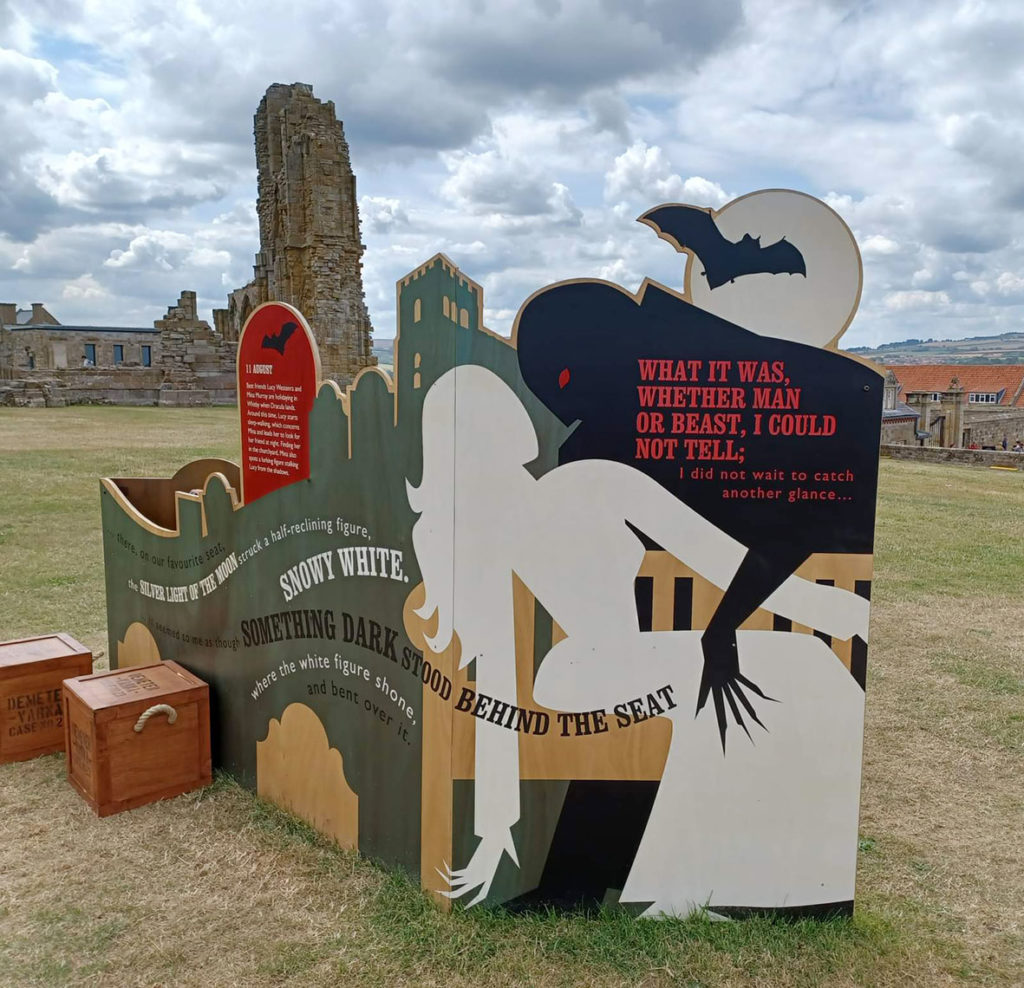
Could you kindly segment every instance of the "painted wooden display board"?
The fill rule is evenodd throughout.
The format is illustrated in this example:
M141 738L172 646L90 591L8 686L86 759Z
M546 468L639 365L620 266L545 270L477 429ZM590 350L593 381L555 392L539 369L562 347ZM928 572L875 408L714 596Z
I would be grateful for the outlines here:
M714 211L662 205L640 218L680 252L681 291L648 281L636 292L598 280L560 283L538 291L522 306L510 341L483 328L481 288L439 254L399 282L395 375L366 369L346 393L322 384L299 431L309 475L258 491L249 471L257 437L245 430L242 479L234 465L203 460L171 481L104 480L102 490L110 653L119 665L171 657L210 682L215 763L350 847L410 870L440 899L471 904L614 903L644 915L757 910L848 911L853 900L882 377L835 347L860 301L861 261L851 233L831 208L799 193L766 190ZM253 313L240 345L240 383L309 339L297 313L272 304ZM240 387L243 423L265 395Z

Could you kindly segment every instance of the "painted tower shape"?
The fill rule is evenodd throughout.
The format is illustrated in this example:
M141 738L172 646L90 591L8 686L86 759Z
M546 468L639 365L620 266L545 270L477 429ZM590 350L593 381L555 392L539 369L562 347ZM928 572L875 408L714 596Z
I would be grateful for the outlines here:
M333 102L316 100L309 85L299 83L270 85L253 119L258 173L258 213L261 251L256 255L253 281L229 296L229 308L215 313L219 329L235 340L251 310L265 301L285 301L304 312L317 339L324 376L346 385L363 367L376 363L371 354L371 326L364 298L361 273L362 253L355 180L341 121L337 119Z

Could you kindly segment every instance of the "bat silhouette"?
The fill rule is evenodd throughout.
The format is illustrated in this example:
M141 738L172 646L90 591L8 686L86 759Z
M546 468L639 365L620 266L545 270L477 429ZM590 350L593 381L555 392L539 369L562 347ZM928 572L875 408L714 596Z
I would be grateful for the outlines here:
M746 234L736 243L722 236L709 210L687 205L664 205L651 210L638 218L675 245L678 252L688 248L702 261L709 286L712 290L743 275L762 273L785 273L806 275L805 261L799 250L784 238L770 245L762 246L759 238Z
M277 334L265 333L261 345L261 349L271 349L276 351L283 356L286 344L298 327L296 323L291 321L285 323Z

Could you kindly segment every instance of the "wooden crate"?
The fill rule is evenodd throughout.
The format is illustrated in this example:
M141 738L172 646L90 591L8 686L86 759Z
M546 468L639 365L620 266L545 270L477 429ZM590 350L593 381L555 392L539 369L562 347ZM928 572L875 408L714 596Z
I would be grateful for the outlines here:
M49 635L0 643L0 764L27 759L64 749L65 739L61 684L65 679L90 673L92 669L92 654L86 647L67 634L55 633Z
M172 661L70 679L63 684L68 779L100 817L137 807L208 785L212 781L210 745L209 694L208 685Z

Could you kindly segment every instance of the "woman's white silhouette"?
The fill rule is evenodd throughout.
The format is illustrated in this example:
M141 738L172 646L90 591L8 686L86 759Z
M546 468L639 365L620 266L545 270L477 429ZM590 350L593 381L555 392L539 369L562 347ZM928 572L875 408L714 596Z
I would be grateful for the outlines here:
M423 405L423 475L419 487L408 486L409 504L419 515L412 538L427 593L419 617L437 616L438 632L427 644L440 653L458 631L463 665L476 659L476 690L507 703L516 703L512 573L523 581L567 635L545 658L533 686L536 700L550 708L573 711L606 708L670 684L679 704L670 714L674 737L663 781L621 900L652 902L649 912L687 912L707 904L738 906L804 904L852 899L851 847L855 854L863 693L829 649L815 636L778 632L741 632L737 638L743 662L756 669L766 693L781 702L764 711L766 731L752 744L733 745L724 758L713 717L692 715L703 663L699 631L639 632L633 584L646 549L628 525L636 527L717 587L727 588L747 550L640 471L612 461L591 460L562 465L537 479L524 467L539 454L536 433L523 403L501 379L481 366L463 365L447 372L430 388ZM519 820L518 735L500 726L476 720L474 831L481 840L466 867L443 874L451 898L478 891L470 906L486 898L503 853L519 864L510 828ZM837 638L867 637L868 601L842 590L791 577L765 602L768 609Z

